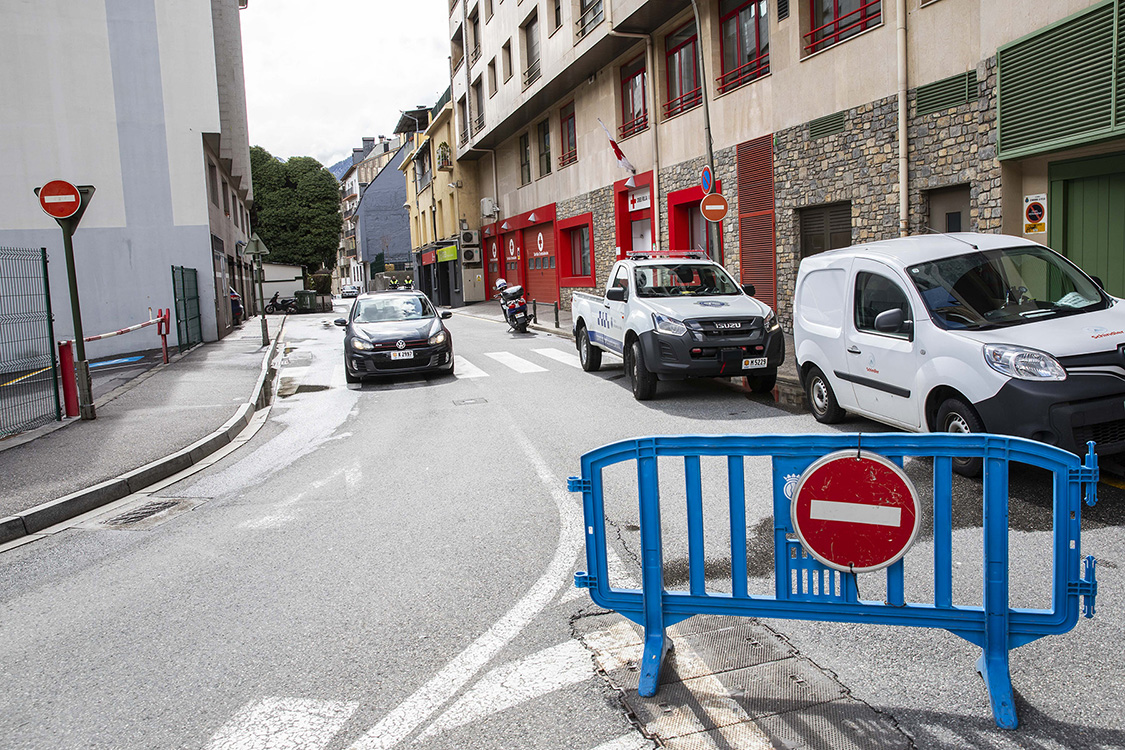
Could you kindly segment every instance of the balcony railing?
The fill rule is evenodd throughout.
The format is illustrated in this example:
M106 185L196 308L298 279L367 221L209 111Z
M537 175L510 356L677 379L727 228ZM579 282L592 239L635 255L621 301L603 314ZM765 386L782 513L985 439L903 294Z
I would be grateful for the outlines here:
M588 7L576 21L576 33L579 38L583 37L587 34L604 19L603 7L603 3L599 1Z
M631 120L619 126L619 138L624 139L643 131L647 129L648 125L648 120L647 111L643 111Z
M464 146L468 144L469 138L469 129L467 124L460 130L459 137L459 146Z
M769 53L765 53L745 64L721 75L716 80L719 93L725 93L749 82L758 79L769 72Z
M576 162L578 158L577 155L577 149L575 148L558 156L558 163L560 169Z
M702 87L698 87L672 100L668 101L664 106L664 114L665 118L670 118L695 107L701 103L702 99Z
M523 74L523 87L526 88L536 81L541 76L540 61L538 59L531 62Z
M453 168L452 161L447 153L443 155L439 155L437 159L436 166L437 170L442 171L451 172Z
M858 8L812 30L804 35L808 42L804 48L809 52L816 52L822 50L862 31L875 26L881 22L881 0L869 0Z
M485 120L483 111L472 119L472 134L474 135L478 133L483 129Z
M469 63L470 67L474 65L479 59L481 55L481 49L479 44L474 46L471 50L469 54Z

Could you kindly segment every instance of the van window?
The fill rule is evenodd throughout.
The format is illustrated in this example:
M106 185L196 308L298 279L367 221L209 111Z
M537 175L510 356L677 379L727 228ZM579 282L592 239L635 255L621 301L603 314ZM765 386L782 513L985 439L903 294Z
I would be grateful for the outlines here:
M875 319L880 313L894 309L902 309L905 319L912 320L909 302L903 290L893 281L883 276L866 272L859 272L856 277L854 318L857 330L865 332L904 336L907 334L886 334L875 330Z

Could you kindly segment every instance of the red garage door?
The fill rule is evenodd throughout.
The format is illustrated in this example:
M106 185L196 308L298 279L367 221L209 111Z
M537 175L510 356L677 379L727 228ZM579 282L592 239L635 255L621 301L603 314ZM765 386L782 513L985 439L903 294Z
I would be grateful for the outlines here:
M527 295L529 301L533 299L540 303L551 303L559 301L558 276L557 277L553 223L548 222L530 227L523 230L524 249Z
M496 237L488 237L485 242L485 265L486 269L485 282L489 295L494 294L494 286L496 279L503 276L502 270L504 263L504 256L500 238Z

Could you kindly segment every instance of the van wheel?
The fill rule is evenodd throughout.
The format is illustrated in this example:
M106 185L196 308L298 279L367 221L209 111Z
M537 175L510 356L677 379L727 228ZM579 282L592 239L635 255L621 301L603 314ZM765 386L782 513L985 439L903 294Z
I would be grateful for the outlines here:
M937 412L937 431L961 434L981 433L985 431L983 423L973 408L957 398L950 398L943 402ZM956 457L952 459L953 471L963 476L970 477L979 476L982 472L983 462L981 458Z
M758 394L771 392L776 385L777 373L777 368L771 368L761 373L744 377L744 385L752 392Z
M644 363L643 354L639 339L632 341L629 351L629 359L627 366L630 373L633 393L636 400L643 401L652 399L655 395L657 384L657 376L649 370Z
M580 325L577 335L580 362L584 371L589 372L597 372L601 366L602 354L601 350L591 344L586 326Z
M814 418L819 422L825 424L833 424L842 420L846 412L840 407L829 382L821 370L814 365L809 371L805 378L806 395Z

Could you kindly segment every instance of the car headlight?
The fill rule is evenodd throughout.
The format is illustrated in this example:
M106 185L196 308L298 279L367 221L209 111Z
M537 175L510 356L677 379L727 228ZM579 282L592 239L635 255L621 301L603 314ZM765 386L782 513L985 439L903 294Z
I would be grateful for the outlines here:
M653 319L655 328L657 332L677 336L681 336L686 333L687 329L683 322L657 313L653 313Z
M765 317L763 322L765 330L769 332L777 331L780 327L780 322L774 311L770 310Z
M428 344L432 345L436 345L444 343L448 337L445 330L440 330L429 337Z
M1045 352L1017 346L998 344L984 345L983 351L986 362L993 369L1007 376L1023 380L1038 381L1061 381L1067 378L1066 371L1056 359Z
M373 351L375 347L371 342L358 338L353 338L351 341L352 350L363 351Z

